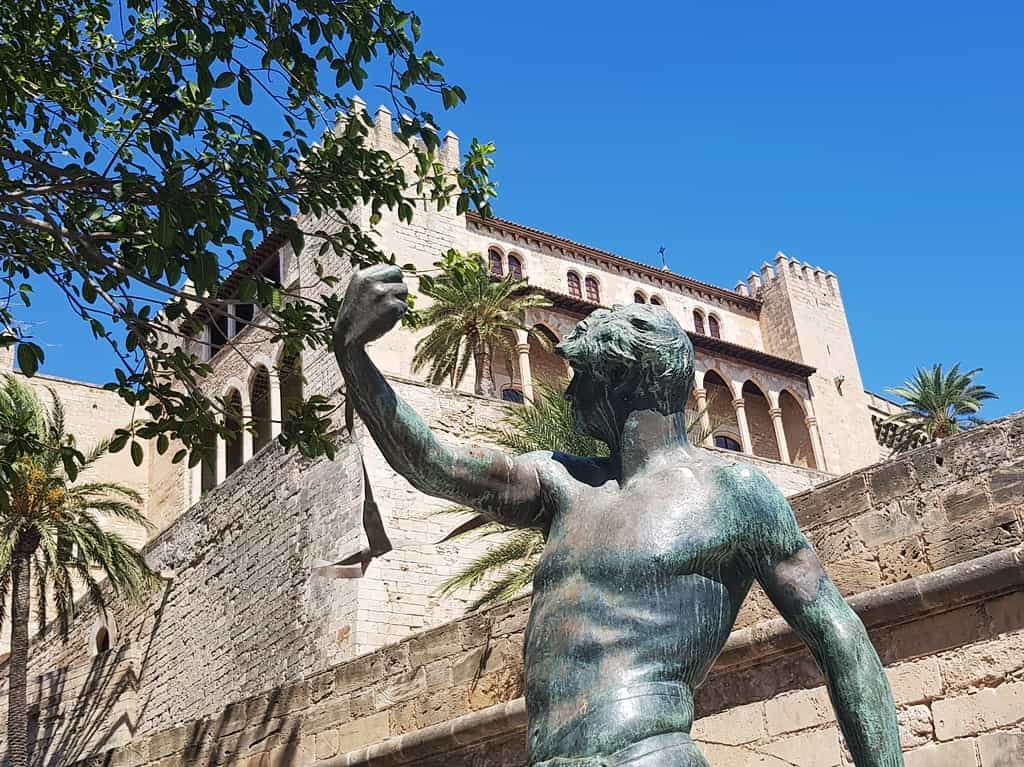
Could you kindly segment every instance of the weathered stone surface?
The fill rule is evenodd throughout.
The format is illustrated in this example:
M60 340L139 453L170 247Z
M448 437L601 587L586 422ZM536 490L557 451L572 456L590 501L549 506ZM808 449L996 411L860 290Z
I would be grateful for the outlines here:
M982 735L977 740L978 750L981 761L981 767L1019 767L1024 764L1024 732L1001 732Z
M767 728L770 735L778 735L797 731L818 725L829 723L835 719L827 692L823 687L812 690L803 690L793 693L782 695L765 703L765 712Z
M927 746L911 751L905 755L905 767L977 767L978 762L976 757L974 740L969 738L948 743Z
M936 701L932 706L937 739L944 741L967 736L1015 724L1024 720L1024 682L1002 684L997 688L985 689L975 693Z
M760 740L767 735L763 704L758 703L737 707L725 712L700 719L694 725L692 735L697 742L721 745L738 745Z

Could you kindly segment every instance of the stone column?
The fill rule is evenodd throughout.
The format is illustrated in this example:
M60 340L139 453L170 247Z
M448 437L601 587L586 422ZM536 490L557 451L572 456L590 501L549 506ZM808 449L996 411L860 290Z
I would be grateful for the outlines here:
M702 430L705 434L702 444L706 447L712 447L714 443L712 433L710 415L707 409L707 394L706 389L698 387L693 390Z
M216 438L216 484L219 486L226 478L226 440L219 434Z
M279 374L275 369L274 371L268 371L269 387L269 398L271 439L277 438L280 434L282 429L282 409Z
M243 464L252 458L254 450L253 434L249 427L252 420L251 403L247 396L242 402L240 430L240 437L242 441L242 460Z
M200 500L202 493L202 474L203 462L201 461L190 469L190 505L194 504Z
M529 352L530 348L528 343L518 343L515 348L518 356L518 363L521 386L524 398L527 402L533 402L534 394L532 383L532 374L530 365Z
M773 426L781 461L785 463L791 463L791 461L784 431L784 425L782 415L782 411L780 407L776 406L769 409L769 413L772 419Z
M827 471L822 442L815 415L810 415L805 418L805 422L809 431L811 443L817 469L823 471Z
M741 443L743 452L749 455L753 455L752 441L745 412L745 401L741 396L733 400L733 404L736 418L741 438Z

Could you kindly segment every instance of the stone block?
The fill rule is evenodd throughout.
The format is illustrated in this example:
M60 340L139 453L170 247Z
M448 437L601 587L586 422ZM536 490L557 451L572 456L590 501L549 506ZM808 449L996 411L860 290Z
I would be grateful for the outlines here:
M875 561L858 558L855 558L829 563L826 569L839 591L845 596L866 592L878 587L881 583L881 573L879 564Z
M836 727L830 727L825 729L813 731L759 745L759 750L774 757L780 758L787 764L796 767L834 767L841 764L840 734Z
M1024 682L1004 684L996 688L984 689L976 693L935 701L932 706L937 738L942 741L952 740L1016 724L1024 719Z
M986 611L991 616L993 633L1000 634L1021 631L1024 627L1024 591L1018 591L993 600L986 605ZM1024 635L1017 638L1024 639Z
M984 486L973 483L965 487L959 486L942 494L942 506L948 519L955 522L976 517L985 513L991 507L987 491Z
M881 546L878 551L878 557L882 580L883 584L895 583L915 577L931 571L932 569L927 557L926 548L922 538L916 536L896 541Z
M960 693L983 687L995 687L1009 678L1018 677L1024 669L1024 633L1019 631L994 639L960 647L938 657L946 694Z
M942 696L943 685L939 662L936 658L928 658L920 661L903 663L885 670L897 705L913 704L931 701Z
M877 510L866 513L852 520L852 525L867 548L875 549L884 544L916 534L930 524L935 524L936 510L927 508L921 499L906 499L901 501L892 501Z
M924 620L895 627L890 633L886 642L886 657L901 660L923 657L954 648L960 648L975 642L989 632L989 622L983 608L977 604L968 606L931 616Z
M338 753L345 753L385 739L390 735L389 726L389 716L387 712L381 712L358 719L336 729Z
M1024 763L1024 732L1000 732L982 735L977 740L978 749L981 760L981 767L1021 767Z
M734 708L727 711L697 720L693 725L692 737L699 742L723 745L738 745L759 740L766 735L763 704L759 702Z
M869 472L867 478L873 504L877 505L889 502L911 493L916 489L916 480L911 470L912 463L906 459L899 459L883 463Z
M798 496L793 499L793 508L801 527L808 530L865 513L871 509L866 481L863 474L851 474L819 487L809 494Z
M990 488L993 503L998 506L1009 505L1019 508L1024 507L1024 462L1018 462L1007 468L994 471L990 476Z
M897 717L901 749L906 750L932 742L934 738L934 733L930 709L925 705L914 705L897 711Z
M409 642L410 663L413 668L443 658L459 654L463 648L458 624L447 624L415 636Z
M779 696L765 702L765 713L768 732L773 736L793 732L828 723L834 719L831 703L824 687L811 690L804 690Z
M910 751L904 755L905 767L977 767L978 764L975 749L974 739L968 738L941 744L926 746Z
M945 526L926 531L923 535L929 560L935 569L939 569L1017 545L1022 541L1021 527L1013 508L1001 507L993 510L983 511Z
M403 701L418 697L428 689L426 667L420 666L413 671L409 671L389 678L380 683L375 689L374 706L375 710L382 710Z
M334 685L335 695L343 695L354 690L368 687L381 680L383 676L383 657L380 652L360 657L337 668L335 672Z

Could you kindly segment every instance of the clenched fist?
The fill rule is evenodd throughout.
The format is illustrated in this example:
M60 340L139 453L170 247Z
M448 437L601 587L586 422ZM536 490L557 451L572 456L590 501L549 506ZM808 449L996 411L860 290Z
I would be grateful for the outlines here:
M360 347L381 337L394 326L408 309L407 299L408 289L404 283L401 269L393 265L375 265L356 272L350 282L340 309L334 331L334 351L340 357L346 350Z

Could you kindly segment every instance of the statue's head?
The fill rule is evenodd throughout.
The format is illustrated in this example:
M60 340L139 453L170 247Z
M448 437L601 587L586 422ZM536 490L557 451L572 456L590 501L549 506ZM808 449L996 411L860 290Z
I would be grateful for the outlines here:
M646 409L669 415L683 412L694 381L693 348L687 335L675 319L664 307L646 304L629 304L595 311L578 325L556 348L556 352L567 360L573 369L574 375L565 396L573 402L574 419L581 431L614 445L630 412Z

